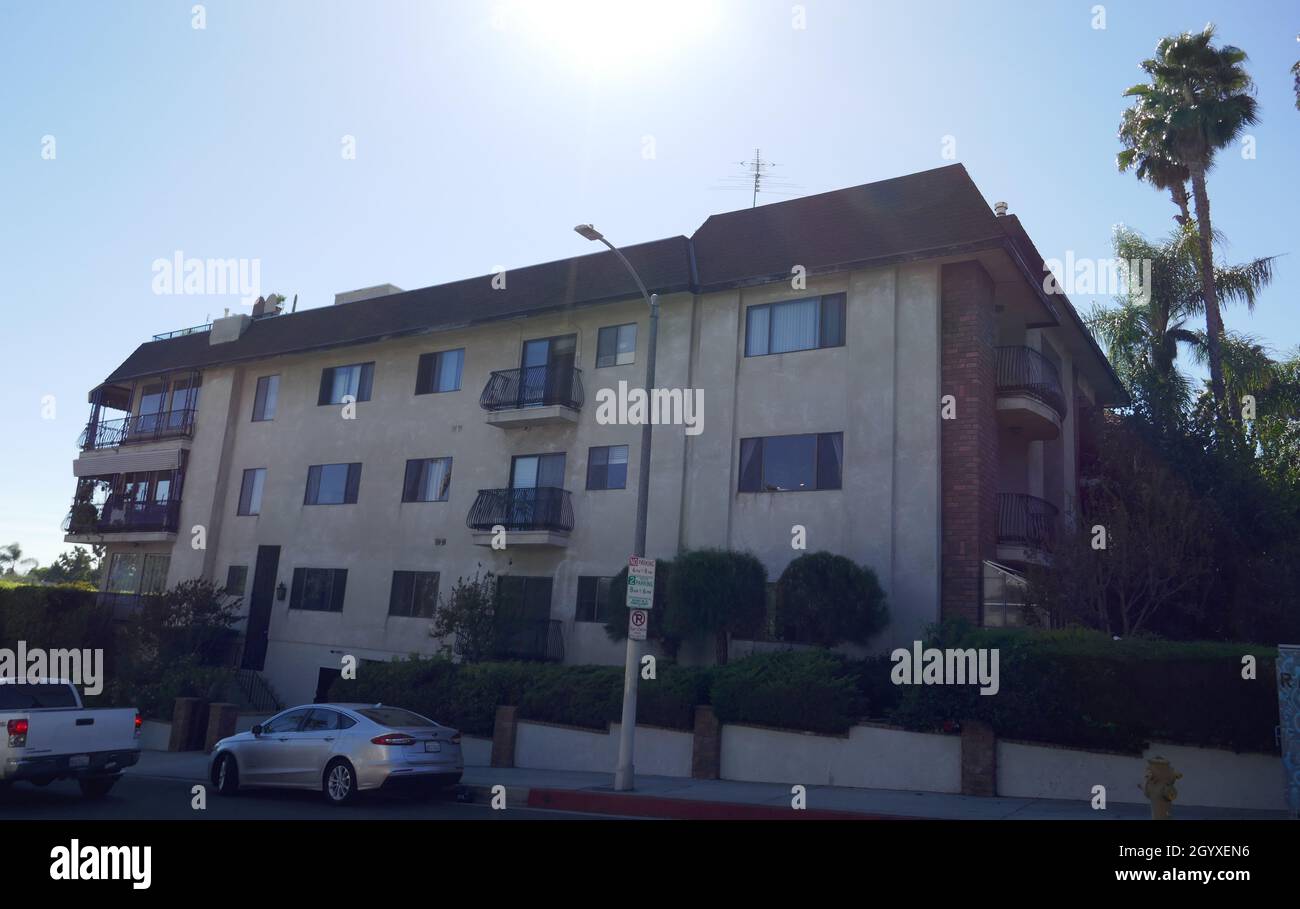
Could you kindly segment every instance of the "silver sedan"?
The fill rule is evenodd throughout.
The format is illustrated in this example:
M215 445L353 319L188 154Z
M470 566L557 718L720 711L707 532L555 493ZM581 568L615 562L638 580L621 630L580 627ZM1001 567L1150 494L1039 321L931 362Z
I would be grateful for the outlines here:
M291 708L244 732L218 741L212 752L209 778L218 794L233 795L242 788L273 787L320 790L332 804L345 804L361 791L408 784L424 795L459 782L464 771L459 732L411 711L386 705L342 704L317 704Z

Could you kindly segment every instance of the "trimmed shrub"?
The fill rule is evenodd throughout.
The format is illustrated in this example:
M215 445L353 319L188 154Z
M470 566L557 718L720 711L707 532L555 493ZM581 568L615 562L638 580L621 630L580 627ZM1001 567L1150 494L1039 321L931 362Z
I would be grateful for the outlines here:
M743 723L833 734L845 733L861 715L861 703L854 675L847 660L839 655L816 649L755 655L715 669L711 691L711 702L720 721L726 723Z
M668 587L669 609L664 632L684 639L714 634L716 641L716 661L721 665L727 662L728 635L755 637L766 622L766 569L752 553L712 549L683 552L674 561Z
M672 561L665 559L657 559L655 569L655 592L647 630L647 639L659 641L668 657L674 660L682 639L677 635L666 631L670 606L668 595L672 566ZM625 606L628 569L625 565L610 583L609 595L612 606L609 618L605 624L606 635L613 641L623 641L627 638L628 616Z
M846 557L824 551L802 554L789 563L776 584L776 627L785 639L830 647L845 641L864 644L886 626L889 618L885 595L874 570L860 566Z

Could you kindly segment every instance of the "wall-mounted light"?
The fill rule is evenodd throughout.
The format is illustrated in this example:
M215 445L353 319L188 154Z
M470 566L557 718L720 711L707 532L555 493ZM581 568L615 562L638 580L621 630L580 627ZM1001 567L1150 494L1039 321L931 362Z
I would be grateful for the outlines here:
M284 601L287 594L287 588L283 581L277 585L276 592L276 597L278 601Z

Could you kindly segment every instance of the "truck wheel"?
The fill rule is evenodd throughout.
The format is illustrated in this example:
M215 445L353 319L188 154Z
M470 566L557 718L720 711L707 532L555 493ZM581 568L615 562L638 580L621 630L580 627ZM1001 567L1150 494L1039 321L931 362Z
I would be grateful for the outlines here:
M333 805L342 805L348 803L355 797L357 786L356 774L348 760L337 758L326 767L323 776L323 792L327 801Z
M223 754L215 765L212 776L212 783L217 794L224 796L232 796L238 794L239 788L238 768L235 758L229 754Z
M78 781L83 797L87 799L97 799L105 797L118 781L119 777L97 777L83 778Z

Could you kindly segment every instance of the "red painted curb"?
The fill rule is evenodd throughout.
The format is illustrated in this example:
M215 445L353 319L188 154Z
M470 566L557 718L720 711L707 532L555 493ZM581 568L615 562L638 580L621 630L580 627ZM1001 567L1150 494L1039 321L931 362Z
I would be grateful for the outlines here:
M796 809L770 806L683 799L583 790L547 789L531 788L527 807L600 814L672 819L707 820L737 819L746 820L919 820L913 817L818 809Z

